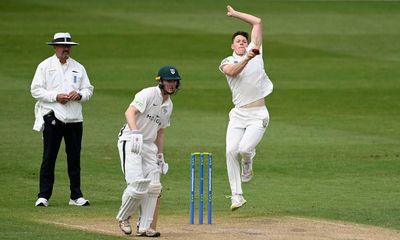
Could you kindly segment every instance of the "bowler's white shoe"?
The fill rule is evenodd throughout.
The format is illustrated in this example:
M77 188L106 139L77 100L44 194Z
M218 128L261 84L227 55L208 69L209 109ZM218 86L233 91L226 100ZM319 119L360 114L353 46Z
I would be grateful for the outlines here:
M129 219L128 219L124 221L119 221L119 226L122 232L127 235L130 235L132 232L131 226L129 222Z
M70 199L69 201L69 205L80 206L88 206L90 205L89 200L84 199L86 198L81 197L79 198L74 200Z
M48 202L48 200L44 198L38 198L35 204L35 206L39 206L46 207L49 205Z
M234 211L243 206L247 202L241 194L236 194L231 197L231 202L232 202L231 206L231 210Z
M241 178L242 182L249 182L252 178L253 176L253 172L252 167L253 161L251 160L245 160L247 161L242 160L242 171Z

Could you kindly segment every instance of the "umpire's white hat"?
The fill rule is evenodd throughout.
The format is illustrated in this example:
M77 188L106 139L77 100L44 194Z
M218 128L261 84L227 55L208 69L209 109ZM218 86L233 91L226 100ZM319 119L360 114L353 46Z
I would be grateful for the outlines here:
M62 32L58 33L55 33L53 40L51 42L47 42L48 45L77 45L80 43L72 42L72 41L70 33L66 32Z

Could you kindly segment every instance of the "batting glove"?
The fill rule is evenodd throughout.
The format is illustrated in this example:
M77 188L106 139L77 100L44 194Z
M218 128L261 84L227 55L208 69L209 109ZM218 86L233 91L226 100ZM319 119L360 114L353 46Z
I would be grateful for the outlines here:
M169 167L168 163L165 162L163 153L159 153L158 155L157 153L157 162L159 169L162 174L167 174Z
M135 130L131 131L131 152L135 153L136 154L140 154L142 150L143 142L143 136L138 130Z

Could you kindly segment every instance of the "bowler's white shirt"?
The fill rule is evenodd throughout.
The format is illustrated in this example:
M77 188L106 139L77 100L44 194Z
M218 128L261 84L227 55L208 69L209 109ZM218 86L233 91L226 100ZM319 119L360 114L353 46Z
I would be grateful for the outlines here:
M34 127L34 130L39 131L43 129L43 116L53 110L56 118L65 123L79 122L83 121L82 109L81 102L85 102L92 96L94 87L91 84L85 69L80 63L71 58L68 58L66 64L61 64L55 54L40 63L37 68L31 86L31 94L37 101L35 108L35 115L36 119ZM63 93L67 94L74 90L79 93L82 97L79 101L70 101L65 104L62 104L56 101L57 94Z
M267 75L264 69L264 64L262 56L262 46L260 49L260 54L251 59L244 68L239 74L233 77L226 75L227 81L232 93L232 101L236 107L241 107L245 105L253 102L265 97L271 93L273 89L273 85L271 81ZM240 56L234 52L233 55L226 58L222 61L219 67L220 71L223 73L222 67L227 64L236 64L240 62L244 59L246 55ZM248 46L246 50L247 52L254 48L254 44L252 41Z
M136 115L136 124L139 130L143 135L143 142L154 143L156 139L158 130L170 126L170 117L172 113L173 109L173 103L169 97L163 104L163 99L161 91L159 86L152 87L146 88L137 93L134 98L130 105L138 109L140 113ZM121 130L119 137L120 140L130 140L130 131L129 127L126 123Z

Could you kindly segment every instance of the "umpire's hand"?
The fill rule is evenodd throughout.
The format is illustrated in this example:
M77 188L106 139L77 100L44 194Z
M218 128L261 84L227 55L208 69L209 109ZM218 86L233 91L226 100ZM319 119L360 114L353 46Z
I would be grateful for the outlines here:
M69 100L70 102L70 98L69 95L64 93L59 93L61 94L57 94L56 99L56 101L62 104L66 104Z

